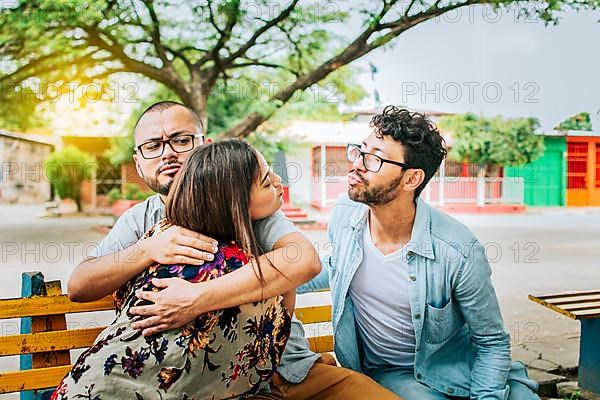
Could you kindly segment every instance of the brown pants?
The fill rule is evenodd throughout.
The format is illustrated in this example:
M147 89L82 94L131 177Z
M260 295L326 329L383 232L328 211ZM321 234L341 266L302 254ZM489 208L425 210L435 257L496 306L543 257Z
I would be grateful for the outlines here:
M271 387L271 393L259 394L248 398L248 400L326 400L377 400L381 399L402 400L398 396L380 385L366 375L341 367L337 367L332 356L325 353L313 366L304 380L297 384L289 383L277 373L273 376Z

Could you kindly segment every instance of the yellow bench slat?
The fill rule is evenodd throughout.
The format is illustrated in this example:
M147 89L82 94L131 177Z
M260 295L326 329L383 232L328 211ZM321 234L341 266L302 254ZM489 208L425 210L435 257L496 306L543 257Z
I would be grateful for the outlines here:
M590 302L596 303L598 301L594 298L586 300L580 300L581 296L594 295L598 292L572 292L574 293L564 294L539 296L529 295L528 298L533 301L570 318L575 320L580 319L595 318L600 316L600 307L593 305L584 305ZM574 300L570 301L565 301L569 297Z
M596 302L597 303L589 304L587 303L570 305L566 306L562 306L560 307L570 312L586 310L598 312L600 313L600 303Z
M592 297L581 297L583 298L576 297L565 300L561 300L565 298L563 298L559 301L544 299L545 301L550 302L555 305L560 306L572 304L593 303L595 303L600 302L600 296L594 296Z
M70 364L65 366L61 366L35 369L23 371L9 372L0 373L0 393L11 393L26 390L43 389L56 387L64 376L71 370Z
M334 348L334 339L332 335L324 336L313 337L307 338L309 344L312 351L316 353L333 352Z
M558 293L549 295L545 295L535 296L533 296L543 300L554 299L573 297L580 297L585 296L600 295L600 291L582 291L580 292L572 292Z
M104 327L73 330L64 330L7 336L0 337L0 356L6 356L54 351L67 350L90 347L93 343Z
M115 308L114 301L111 296L95 301L86 303L78 303L70 301L67 295L62 295L58 296L40 296L29 298L6 299L0 300L0 319L53 315L60 314L75 313L110 310Z
M576 319L585 319L596 318L600 316L600 310L596 309L594 310L587 310L575 311L571 312L576 316Z
M299 308L295 310L297 318L305 324L309 324L325 322L331 322L332 314L332 309L331 305L324 305L320 306Z
M568 317L575 320L577 319L577 315L576 315L561 308L553 304L546 301L542 298L531 295L529 295L528 298L533 301L555 311Z

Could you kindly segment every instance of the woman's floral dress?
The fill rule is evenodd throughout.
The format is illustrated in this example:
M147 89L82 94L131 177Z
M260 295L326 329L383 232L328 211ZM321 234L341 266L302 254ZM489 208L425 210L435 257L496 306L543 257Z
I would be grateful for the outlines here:
M291 319L283 304L281 296L254 303L203 314L184 327L144 338L139 331L132 330L131 323L139 318L128 313L131 307L145 304L135 296L136 290L159 290L151 284L152 278L179 277L191 282L201 282L220 277L245 265L250 258L234 242L220 242L213 261L199 266L154 264L115 293L117 316L114 322L99 335L93 346L83 353L52 395L51 400L82 399L98 400L115 399L157 400L166 399L236 399L253 394L268 383L279 362L291 329ZM146 237L168 228L164 219L147 233Z

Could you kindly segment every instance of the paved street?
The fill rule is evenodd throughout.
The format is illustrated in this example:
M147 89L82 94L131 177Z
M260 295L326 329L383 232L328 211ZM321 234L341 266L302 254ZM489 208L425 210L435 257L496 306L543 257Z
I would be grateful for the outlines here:
M542 214L510 215L465 215L457 217L472 229L486 247L493 269L493 278L501 304L506 324L513 338L513 358L524 360L529 364L544 369L551 369L559 366L568 367L577 366L579 334L579 323L561 316L529 301L526 295L572 290L600 290L600 213L592 211L585 212L564 210ZM47 280L61 279L66 290L66 281L72 269L102 236L90 227L95 224L108 224L111 218L34 218L43 211L40 207L18 206L0 206L0 230L1 264L0 298L20 297L21 272L38 270L43 272ZM110 313L102 313L92 318L84 319L71 318L68 323L75 324L101 323L110 321ZM321 251L327 251L325 231L306 232ZM18 321L0 321L0 331L5 335L18 332ZM326 294L299 298L299 306L329 301ZM0 359L0 370L15 369L19 360L15 357Z

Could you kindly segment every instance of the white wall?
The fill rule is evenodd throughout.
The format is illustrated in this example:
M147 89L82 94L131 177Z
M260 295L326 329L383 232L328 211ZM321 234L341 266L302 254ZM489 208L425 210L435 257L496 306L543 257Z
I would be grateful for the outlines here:
M307 205L310 203L311 185L312 176L311 171L311 149L304 146L286 153L286 161L288 174L290 182L290 193L292 203L298 205Z

